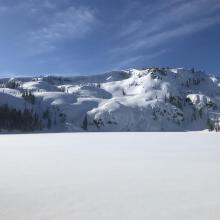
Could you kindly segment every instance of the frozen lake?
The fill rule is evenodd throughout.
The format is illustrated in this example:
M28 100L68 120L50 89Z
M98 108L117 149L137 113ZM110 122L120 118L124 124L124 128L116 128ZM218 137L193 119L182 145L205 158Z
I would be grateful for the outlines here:
M193 220L220 220L220 133L194 133L92 133L54 134L16 135L0 135L0 220L65 220L69 219L82 220Z

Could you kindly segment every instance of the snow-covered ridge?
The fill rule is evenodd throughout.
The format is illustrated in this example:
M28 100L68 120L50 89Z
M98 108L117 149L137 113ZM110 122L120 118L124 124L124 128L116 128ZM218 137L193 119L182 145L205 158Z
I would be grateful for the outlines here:
M171 131L208 130L219 130L220 126L220 78L213 75L211 76L199 71L177 68L173 69L169 68L147 68L142 70L132 69L125 71L116 71L94 76L66 77L49 76L45 77L23 78L4 79L0 80L0 116L1 114L1 107L7 105L9 109L13 108L17 110L23 111L27 108L35 118L35 126L32 130L51 131ZM4 132L11 128L0 127Z

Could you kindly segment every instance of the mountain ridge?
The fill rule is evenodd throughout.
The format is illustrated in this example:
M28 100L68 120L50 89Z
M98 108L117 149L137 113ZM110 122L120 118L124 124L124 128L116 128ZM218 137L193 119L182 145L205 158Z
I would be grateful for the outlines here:
M54 76L17 78L7 79L0 79L0 107L7 105L9 109L14 109L22 112L26 109L32 112L33 118L37 119L37 125L30 131L39 130L43 132L86 131L189 131L214 130L218 131L220 128L220 77L213 75L208 75L201 71L197 71L193 69L175 68L147 68L145 69L131 69L123 71L118 71L108 72L104 74L87 76L65 77ZM1 130L11 132L13 128L5 128L0 126Z

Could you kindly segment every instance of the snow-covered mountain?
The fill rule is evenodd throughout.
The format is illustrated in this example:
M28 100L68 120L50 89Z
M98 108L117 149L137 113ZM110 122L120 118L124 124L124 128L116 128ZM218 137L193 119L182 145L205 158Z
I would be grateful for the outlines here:
M40 130L44 132L53 131L167 131L220 130L220 78L213 75L209 75L199 71L176 68L147 68L142 70L132 69L125 71L116 71L94 76L64 77L49 76L45 77L4 79L0 80L0 128L2 132L13 131L19 131ZM18 124L27 122L29 120L25 128ZM10 123L8 123L4 115L9 118ZM18 120L20 116L23 120ZM29 117L27 120L27 113Z

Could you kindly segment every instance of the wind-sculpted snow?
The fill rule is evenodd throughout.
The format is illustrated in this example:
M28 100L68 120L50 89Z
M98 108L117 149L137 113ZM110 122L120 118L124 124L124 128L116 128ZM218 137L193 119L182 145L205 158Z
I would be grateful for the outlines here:
M125 71L115 71L100 75L73 77L59 77L53 76L29 78L15 78L7 80L5 79L1 80L0 99L0 105L6 104L10 107L21 109L29 108L39 116L40 120L42 132L53 131L178 131L201 130L220 130L220 82L219 77L194 70L161 68L147 68L142 70L132 69Z
M67 93L70 93L75 94L81 97L88 97L92 98L93 97L105 99L109 99L112 98L112 94L101 88L97 87L97 85L83 85L81 86L68 86L66 89Z

